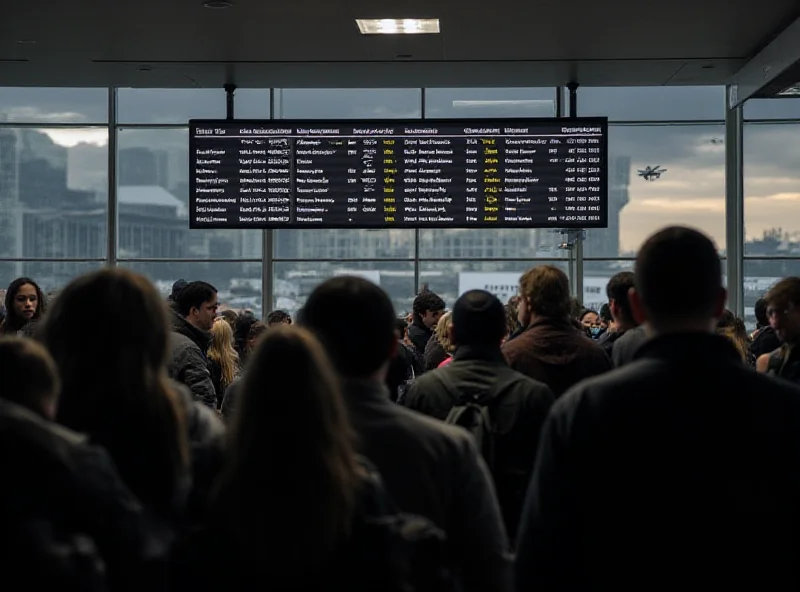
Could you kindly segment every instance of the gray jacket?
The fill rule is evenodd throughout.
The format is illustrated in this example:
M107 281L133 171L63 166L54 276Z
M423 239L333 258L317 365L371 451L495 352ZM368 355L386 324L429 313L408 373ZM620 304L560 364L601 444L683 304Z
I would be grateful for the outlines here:
M216 395L208 365L207 352L211 339L210 334L195 328L182 317L173 311L171 315L173 330L170 336L170 345L171 357L168 369L171 378L185 385L190 389L195 400L215 410L217 406Z
M425 416L391 402L388 389L379 383L349 380L344 383L345 400L352 423L359 437L360 452L375 464L383 479L389 494L401 511L426 517L446 532L450 551L461 580L463 592L507 592L511 589L510 548L490 474L472 438L465 430Z

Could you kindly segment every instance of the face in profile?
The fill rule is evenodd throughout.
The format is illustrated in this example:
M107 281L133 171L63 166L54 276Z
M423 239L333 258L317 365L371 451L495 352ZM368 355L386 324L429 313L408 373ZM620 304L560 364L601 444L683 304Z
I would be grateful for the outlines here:
M427 310L421 318L426 327L431 328L437 325L439 320L442 316L444 314L444 310Z

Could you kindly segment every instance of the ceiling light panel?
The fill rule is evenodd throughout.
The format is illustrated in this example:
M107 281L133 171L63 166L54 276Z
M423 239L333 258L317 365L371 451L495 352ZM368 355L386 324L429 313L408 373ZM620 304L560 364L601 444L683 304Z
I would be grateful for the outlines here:
M436 34L440 33L440 26L439 19L356 19L356 23L362 35L394 34Z

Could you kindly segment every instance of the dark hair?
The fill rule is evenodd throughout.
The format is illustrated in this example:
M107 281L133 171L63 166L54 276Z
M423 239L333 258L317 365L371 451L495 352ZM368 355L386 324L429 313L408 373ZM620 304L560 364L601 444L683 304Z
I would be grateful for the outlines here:
M415 297L412 306L413 317L417 320L421 320L421 318L427 311L437 311L444 310L446 307L445 301L441 297L434 293L429 291L424 291Z
M586 309L582 310L578 318L579 321L583 321L583 320L588 314L592 314L596 315L599 319L600 316L598 312L592 309Z
M347 276L340 276L328 280L317 287L308 298L298 320L303 325L314 331L321 340L338 371L345 377L365 377L374 373L389 360L397 345L394 329L395 312L389 296L378 286L364 278ZM341 311L358 310L358 315L344 315Z
M14 333L20 330L30 321L35 321L40 319L46 310L46 299L44 294L38 284L33 280L27 277L21 277L12 281L7 290L4 303L6 310L6 316L0 328L0 334ZM24 285L30 285L34 287L37 295L37 305L36 310L33 316L30 320L20 316L17 314L14 302L18 292Z
M219 312L219 316L224 320L230 325L232 329L235 329L236 323L238 319L239 315L233 310L229 309L226 309Z
M199 281L195 281L189 283L184 287L180 291L175 298L175 306L177 311L181 316L186 317L189 315L192 308L199 308L206 302L210 301L218 292L216 288L207 282Z
M706 235L694 229L672 225L649 237L638 253L635 269L635 287L648 314L648 320L652 322L665 323L676 320L707 318L710 320L714 313L714 307L723 288L720 260L715 244ZM686 286L691 286L691 295L687 297Z
M767 314L768 304L766 298L759 298L756 302L754 306L754 313L758 326L765 326L769 324L769 320Z
M58 423L88 435L93 442L106 448L127 485L140 500L163 515L173 512L175 496L181 489L188 455L188 446L183 407L167 376L168 342L169 328L166 303L153 285L143 276L122 268L107 268L76 278L60 293L43 325L42 339L59 369L62 387L57 414ZM104 322L86 322L97 317Z
M602 322L609 323L613 321L613 317L611 313L609 303L605 303L600 307L599 314L600 318Z
M267 325L266 325L260 321L256 321L249 325L249 329L246 336L246 339L248 342L258 337L262 334L267 330Z
M473 346L499 346L501 341L507 333L506 311L502 304L496 296L484 290L470 290L461 295L454 304L452 315L453 338L456 346L468 345Z
M268 325L277 324L291 324L292 320L290 314L283 310L275 310L268 313L266 320Z
M174 302L177 298L180 293L189 283L184 279L179 279L173 283L172 287L171 292L168 298L169 301Z
M59 388L58 371L51 357L44 347L32 339L25 339L13 337L0 338L0 388L3 398L27 408L41 415L45 415L44 410L47 399L53 399L57 396Z
M800 305L800 277L793 276L784 278L775 284L767 293L764 297L768 305L775 306Z
M355 435L349 423L340 392L339 381L321 345L313 335L302 328L286 326L269 330L252 355L255 361L247 369L240 385L240 400L228 432L227 461L218 481L212 504L213 521L234 539L251 576L267 577L285 571L299 578L315 576L320 568L328 563L337 547L349 534L360 485L365 474L358 463L355 450ZM292 384L275 383L275 376L282 373L292 376ZM278 512L264 511L265 508L281 508Z
M394 325L395 331L399 331L401 335L404 336L408 328L408 324L405 318L401 318L397 317L399 318L395 318Z
M629 290L635 286L635 276L633 272L629 271L623 271L614 275L607 284L606 289L606 294L609 302L613 301L617 307L621 322L628 324L634 324L633 314L629 299Z

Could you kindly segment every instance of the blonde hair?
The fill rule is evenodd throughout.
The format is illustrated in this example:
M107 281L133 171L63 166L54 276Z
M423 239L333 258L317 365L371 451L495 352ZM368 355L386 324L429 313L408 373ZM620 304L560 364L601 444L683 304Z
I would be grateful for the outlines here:
M234 380L239 371L239 356L234 347L234 338L233 331L229 323L220 317L213 325L211 330L211 334L213 338L208 350L208 357L220 364L222 372L221 387L227 387Z
M449 311L440 318L437 324L435 332L437 340L447 354L452 353L454 346L450 339L449 331L452 324L452 315Z

